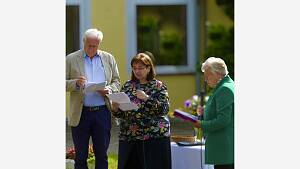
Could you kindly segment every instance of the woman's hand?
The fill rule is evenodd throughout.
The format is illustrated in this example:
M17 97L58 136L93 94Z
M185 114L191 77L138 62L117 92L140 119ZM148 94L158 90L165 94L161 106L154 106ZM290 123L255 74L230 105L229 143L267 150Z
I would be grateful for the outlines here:
M204 107L199 105L197 108L197 111L196 111L198 115L198 116L202 116L204 112Z
M112 102L111 106L112 105L111 109L113 109L111 110L115 112L118 111L119 106L120 104L116 102Z
M145 101L148 100L149 97L144 91L140 90L136 90L136 94L137 98L138 98Z
M199 128L201 127L200 121L196 121L198 122L193 122L194 127Z

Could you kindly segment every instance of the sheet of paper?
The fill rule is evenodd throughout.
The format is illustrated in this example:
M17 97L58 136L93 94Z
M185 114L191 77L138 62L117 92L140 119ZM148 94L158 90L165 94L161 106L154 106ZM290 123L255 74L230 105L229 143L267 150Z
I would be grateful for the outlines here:
M119 108L124 111L133 110L139 109L138 108L138 106L134 103L131 102L129 97L123 92L118 92L120 93L115 93L109 94L107 95L111 101L116 102L120 104Z
M88 82L85 86L85 91L86 93L93 92L97 92L95 91L104 89L107 83L106 81L102 82Z
M111 101L119 103L130 103L130 98L123 92L118 92L120 93L115 93L109 94L107 95Z
M133 110L137 110L139 108L136 104L129 102L131 103L121 103L119 107L120 109L124 111Z

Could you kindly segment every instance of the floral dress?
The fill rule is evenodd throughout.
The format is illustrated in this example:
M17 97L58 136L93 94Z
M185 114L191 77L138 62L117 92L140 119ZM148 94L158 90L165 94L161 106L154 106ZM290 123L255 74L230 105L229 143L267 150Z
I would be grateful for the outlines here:
M119 119L120 125L119 139L125 141L146 140L156 138L162 138L170 136L170 123L167 114L169 110L169 98L166 85L158 80L154 79L145 84L140 84L135 81L128 80L122 87L121 92L125 92L133 103L137 104L139 108L138 110L123 111L119 109L118 111L113 113ZM150 96L146 102L136 97L136 89L142 90L149 96Z

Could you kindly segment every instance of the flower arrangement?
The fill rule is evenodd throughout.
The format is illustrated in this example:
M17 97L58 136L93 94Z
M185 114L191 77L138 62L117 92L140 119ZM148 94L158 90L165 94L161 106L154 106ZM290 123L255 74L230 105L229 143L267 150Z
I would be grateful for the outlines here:
M89 166L90 169L90 166L95 164L95 155L93 150L93 146L91 145L89 145L88 152L88 157L87 162ZM74 147L71 147L67 149L66 152L66 159L76 160L75 159L76 154L75 149Z
M66 169L74 169L74 167L75 161L74 163L75 155L76 155L74 147L71 147L66 150ZM93 146L89 144L88 157L87 161L88 169L95 169L95 155L93 150ZM118 155L116 154L108 154L108 169L115 169L117 168L118 160Z
M67 149L66 154L66 159L73 159L74 161L75 157L75 148L73 147L71 147Z
M188 98L184 103L184 109L183 111L187 112L193 115L198 116L197 113L197 108L200 104L200 97L197 95L192 96L189 100Z
M192 114L190 115L198 116L197 111L199 105L200 107L200 100L201 100L199 96L197 95L193 95L193 96L185 101L184 104L183 108L179 108L179 110L180 110L187 113ZM197 140L202 141L203 133L202 129L194 127L194 136L195 136ZM170 112L172 113L169 113L169 116L173 118L174 116L174 112ZM209 97L205 97L204 101L206 101L208 98Z

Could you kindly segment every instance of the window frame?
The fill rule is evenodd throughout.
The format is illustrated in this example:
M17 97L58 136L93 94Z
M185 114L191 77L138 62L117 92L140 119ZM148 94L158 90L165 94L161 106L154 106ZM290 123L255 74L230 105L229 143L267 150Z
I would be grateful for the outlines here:
M79 7L79 47L82 48L83 48L82 38L84 34L85 30L89 29L91 26L91 4L91 0L66 0L66 6L73 5L78 5Z
M127 70L129 74L131 71L131 67L130 62L133 56L137 54L137 27L136 29L137 21L136 22L137 14L137 6L140 5L144 6L157 5L186 5L186 18L187 24L186 22L187 39L186 43L187 51L186 55L187 57L187 65L181 65L177 66L173 65L161 65L163 66L157 65L156 70L157 74L180 74L195 73L196 69L197 46L197 33L195 29L197 25L197 7L196 0L127 0L126 3L126 50Z

